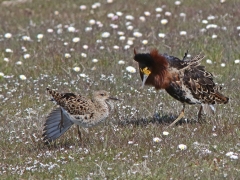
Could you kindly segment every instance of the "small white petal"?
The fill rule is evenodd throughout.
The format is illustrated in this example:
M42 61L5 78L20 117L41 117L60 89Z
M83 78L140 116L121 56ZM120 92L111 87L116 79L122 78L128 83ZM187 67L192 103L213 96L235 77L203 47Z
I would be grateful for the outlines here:
M171 12L165 12L165 16L171 16L172 15Z
M208 59L206 61L207 64L212 64L212 60Z
M125 64L125 61L121 60L120 61L119 59L118 64L122 65L120 64Z
M134 17L131 15L127 15L124 17L128 20L134 20Z
M150 16L152 14L150 12L146 11L144 13L145 16Z
M120 36L119 39L121 41L123 41L127 38L124 36Z
M77 72L79 72L80 71L80 67L74 67L73 70Z
M103 38L107 38L111 35L110 34L109 32L106 32L102 33L102 35Z
M204 24L208 24L208 21L206 20L202 20L203 25Z
M180 33L179 34L183 36L187 35L187 32L185 31L180 31Z
M212 39L214 39L218 37L216 36L218 35L214 34L212 35Z
M128 141L128 144L133 144L135 142L131 141Z
M30 41L32 39L28 36L24 36L21 38L25 41Z
M119 12L116 12L117 17L118 16L122 16L123 14L124 13L117 11Z
M158 143L162 141L160 138L156 137L154 137L153 139L153 143L154 142Z
M14 52L10 49L8 48L4 50L6 51L4 52L8 53L12 53Z
M3 77L4 75L4 73L0 72L0 77Z
M88 49L88 45L83 45L83 49Z
M178 147L178 149L182 150L186 150L187 148L187 146L183 144L179 144Z
M164 10L160 7L158 7L154 10L157 12L162 12Z
M82 5L78 7L81 9L79 10L86 10L87 8L87 6L86 5Z
M9 62L9 58L4 57L6 58L2 59L6 62Z
M239 58L238 60L237 58L234 62L236 63L234 64L239 64L240 62Z
M80 41L80 38L79 37L75 37L71 40L75 43L76 43Z
M134 32L133 35L133 36L138 37L142 37L142 33L138 32Z
M206 27L206 29L212 29L210 28L216 29L218 26L215 24L208 24Z
M65 53L65 58L70 58L72 56L68 53Z
M38 34L37 37L38 39L42 39L44 35L42 34Z
M175 5L179 6L181 3L181 1L175 1Z
M87 54L83 53L81 53L81 56L85 58L87 57Z
M142 43L143 44L145 45L148 44L148 40L143 40Z
M82 73L81 72L80 77L87 77L86 74Z
M98 61L98 59L93 59L92 62L97 63Z
M136 69L134 67L130 66L126 67L126 70L131 73L136 73Z
M68 26L68 32L75 32L76 31L75 27L70 26L69 28Z
M227 65L225 63L221 63L221 67L225 67Z
M24 59L26 59L30 58L30 54L24 54L23 58L24 56Z
M93 25L97 22L93 19L91 19L90 21L89 19L89 24L92 25Z
M3 36L8 39L12 37L12 34L11 33L7 33Z
M21 61L17 61L16 64L17 65L22 65L22 62Z
M168 20L166 19L162 19L161 21L161 25L162 24L164 25L168 23Z
M166 35L164 33L160 33L157 35L161 38L164 38Z
M19 75L19 78L22 80L26 80L27 79L25 75Z
M48 34L49 33L53 33L53 29L47 29Z
M147 19L143 16L140 16L139 19L143 22L147 21L145 20Z
M163 135L165 136L169 135L169 132L165 131L163 131Z

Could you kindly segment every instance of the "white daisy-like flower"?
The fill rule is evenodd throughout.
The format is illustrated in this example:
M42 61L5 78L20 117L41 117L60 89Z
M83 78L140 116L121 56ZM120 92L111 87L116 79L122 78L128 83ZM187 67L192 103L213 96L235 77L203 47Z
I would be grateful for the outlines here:
M87 6L86 5L82 5L78 7L81 9L79 10L86 10L87 8Z
M87 75L83 73L79 74L80 77L87 77Z
M120 61L119 59L118 64L123 65L121 64L125 64L125 61L121 60Z
M122 16L123 14L123 13L119 11L117 12L116 13L117 16Z
M208 21L206 20L202 20L203 25L204 24L208 24Z
M148 40L143 40L142 43L143 44L145 45L148 44Z
M25 75L19 75L19 78L22 80L26 80L27 79Z
M4 75L4 73L2 72L0 72L0 77L3 77Z
M80 41L80 38L79 37L75 37L71 40L75 43L76 43Z
M179 35L180 34L182 36L183 36L187 35L187 32L185 31L180 31Z
M212 39L214 39L218 37L216 36L218 35L214 34L212 35Z
M10 39L12 36L12 34L10 33L6 33L4 36L5 38Z
M158 143L162 141L160 138L156 137L154 137L153 140L153 142Z
M43 34L38 34L37 37L37 39L41 40L44 36Z
M145 20L147 19L143 16L140 16L139 19L143 22L147 21Z
M236 26L238 27L235 29L240 30L240 26Z
M218 26L215 24L208 24L206 27L206 29L216 29Z
M98 48L102 50L106 48L104 46L100 46L100 47Z
M181 3L181 1L175 1L175 5L179 6Z
M212 15L211 15L206 18L209 20L214 20L216 17Z
M17 65L22 65L22 62L21 61L17 61L16 64Z
M179 17L186 17L186 15L187 14L183 13L178 14L181 16Z
M127 15L124 17L128 20L134 20L134 17L131 15Z
M47 29L48 34L49 33L53 33L53 29Z
M70 43L67 42L62 43L65 45L63 46L66 46Z
M25 54L23 55L24 59L26 59L30 58L30 54Z
M89 32L92 31L92 27L86 27L85 30L85 32Z
M113 49L117 49L115 50L119 49L119 46L115 45L114 44Z
M107 16L108 18L112 19L115 15L112 13L108 13Z
M148 11L145 11L144 14L146 16L150 16L152 14Z
M167 11L166 13L165 11L165 16L171 16L172 14L172 13Z
M76 72L79 72L80 71L80 67L75 67L72 69Z
M91 19L90 21L89 19L89 24L92 25L93 25L97 22L93 19Z
M110 35L110 33L108 32L103 32L101 36L104 38L108 38Z
M178 147L178 149L182 150L186 150L187 148L187 146L183 144L179 144Z
M169 132L165 131L163 131L163 135L166 136L170 135L169 134Z
M133 144L135 142L131 141L128 141L128 144Z
M157 12L162 12L164 10L160 7L158 7L154 10Z
M161 25L162 24L164 25L168 23L168 20L166 19L162 19L161 21Z
M126 50L130 48L130 45L125 45L124 48Z
M227 65L225 63L221 63L221 67L225 67Z
M25 41L30 41L32 39L28 36L24 36L21 38Z
M75 32L76 31L75 27L71 26L69 27L68 28L68 32Z
M133 40L129 39L127 42L128 45L133 45Z
M239 58L238 60L237 58L234 62L236 63L234 64L239 64L240 62Z
M125 33L121 31L116 32L119 34L117 35L123 36Z
M227 151L226 156L230 157L230 158L235 160L238 159L238 154L233 152L228 152Z
M107 0L107 3L113 3L113 0Z
M133 26L132 25L128 25L130 26L127 26L127 30L133 30Z
M204 28L203 28L199 30L201 31L200 32L204 33L204 32L208 31Z
M4 50L6 51L4 52L9 53L13 53L13 50L12 50L8 48Z
M68 53L65 53L64 57L65 55L65 58L70 58L72 56Z
M83 45L83 49L88 49L88 45Z
M142 33L138 32L134 32L133 35L133 36L138 37L142 37Z
M81 56L85 58L87 57L87 54L83 53L81 53Z
M206 61L207 64L212 64L212 60L208 59Z
M98 61L98 59L92 59L93 64L94 63L97 63Z
M166 35L164 33L160 33L157 35L161 38L165 38Z
M6 62L9 62L9 58L4 57L6 58L2 59Z
M225 3L227 1L225 0L220 0L220 3Z
M123 41L127 38L124 36L120 36L119 39L121 41Z
M130 66L126 67L126 70L131 73L136 73L136 69L134 67Z

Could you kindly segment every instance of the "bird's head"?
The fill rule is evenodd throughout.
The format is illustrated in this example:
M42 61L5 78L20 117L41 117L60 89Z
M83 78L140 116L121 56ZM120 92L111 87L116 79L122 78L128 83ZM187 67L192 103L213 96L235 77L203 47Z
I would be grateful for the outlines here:
M107 100L120 100L114 97L111 97L109 93L107 91L101 90L99 91L94 92L93 96L94 96L95 99L104 100L104 101Z
M142 85L141 87L143 88L145 84L151 85L158 89L160 89L162 81L164 80L165 71L166 71L168 64L168 63L165 57L158 53L159 52L155 49L153 50L149 53L136 53L136 51L134 48L134 60L138 62L139 66L140 75L142 79Z

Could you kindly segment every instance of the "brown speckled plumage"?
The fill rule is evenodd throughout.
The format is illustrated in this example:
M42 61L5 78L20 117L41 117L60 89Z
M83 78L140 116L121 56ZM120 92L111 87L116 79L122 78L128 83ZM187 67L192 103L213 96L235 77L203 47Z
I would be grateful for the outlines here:
M66 131L74 124L85 127L91 127L96 125L105 120L109 114L109 108L108 103L112 100L118 100L115 98L110 97L108 92L101 90L102 91L97 91L93 93L93 100L89 99L81 95L72 93L60 93L51 89L47 88L48 93L52 96L52 100L56 102L60 106L51 112L49 116L48 116L44 125L45 126L43 135L45 140L49 141L53 141L62 135ZM109 104L112 106L113 103Z
M200 119L202 107L205 112L209 114L214 111L212 105L215 104L227 103L229 99L220 93L221 87L216 85L213 80L213 76L210 72L206 71L204 66L200 65L201 60L205 57L199 55L191 59L186 59L186 53L182 61L176 57L165 54L159 54L157 50L155 49L149 53L143 54L138 54L134 51L135 55L134 60L138 62L139 66L140 74L143 84L153 86L157 89L164 89L174 98L178 100L183 103L192 104L200 104L202 105L198 114ZM144 74L144 67L150 74ZM184 113L184 107L183 109L183 115Z

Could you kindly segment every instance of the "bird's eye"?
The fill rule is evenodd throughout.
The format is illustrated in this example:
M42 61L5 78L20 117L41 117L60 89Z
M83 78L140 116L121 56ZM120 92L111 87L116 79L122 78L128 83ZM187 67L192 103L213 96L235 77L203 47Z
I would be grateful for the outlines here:
M102 93L99 95L103 96L106 94Z

